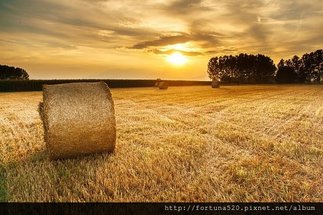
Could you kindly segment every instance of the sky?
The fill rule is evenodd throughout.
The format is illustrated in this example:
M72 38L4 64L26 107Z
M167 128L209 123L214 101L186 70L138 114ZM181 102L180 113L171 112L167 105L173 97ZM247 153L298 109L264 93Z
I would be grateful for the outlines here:
M168 79L207 80L207 64L210 58L216 56L244 53L255 54L260 53L270 56L276 64L282 58L288 58L323 48L323 0L161 0L59 0L0 0L0 64L22 67L29 73L31 79L98 78L129 79ZM176 64L177 58L171 58L173 52L185 59L182 63Z

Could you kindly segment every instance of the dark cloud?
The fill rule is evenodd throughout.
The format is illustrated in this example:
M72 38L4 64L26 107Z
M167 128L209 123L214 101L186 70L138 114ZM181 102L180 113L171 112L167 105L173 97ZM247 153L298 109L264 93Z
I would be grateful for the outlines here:
M204 0L177 0L168 5L163 8L165 10L168 12L179 14L180 13L184 14L191 13L194 11L208 10L208 8L202 5L203 1Z
M158 34L152 29L143 27L131 27L139 22L137 17L131 17L118 11L107 12L98 7L96 2L88 1L81 1L78 5L62 1L54 1L48 0L44 1L38 0L31 0L27 1L21 0L17 0L9 1L5 0L0 2L0 24L1 32L6 32L17 37L22 34L26 37L35 38L35 35L45 36L48 37L48 41L57 40L57 39L66 44L58 47L66 47L67 49L74 44L85 46L99 47L103 48L124 46L124 43L132 39L151 37ZM102 34L99 32L109 32L109 34ZM126 41L124 37L128 37ZM102 3L106 1L99 1Z
M142 49L150 47L163 46L175 44L180 43L184 43L189 41L192 39L188 36L190 35L182 34L184 35L168 36L162 36L158 39L154 40L141 42L136 44L129 48L138 49Z
M188 34L182 33L181 35L171 36L161 36L159 39L146 41L138 43L128 48L135 49L144 49L152 47L158 47L163 46L172 45L180 43L193 42L199 43L201 47L211 48L212 47L216 46L219 42L218 36L219 37L223 35L217 33L211 32L196 32L192 34ZM192 54L200 55L199 54L201 53L196 53L192 52Z

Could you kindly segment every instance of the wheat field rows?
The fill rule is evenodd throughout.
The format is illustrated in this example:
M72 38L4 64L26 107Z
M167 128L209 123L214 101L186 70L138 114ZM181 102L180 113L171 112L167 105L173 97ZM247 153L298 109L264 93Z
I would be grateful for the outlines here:
M234 202L267 201L322 201L323 191L323 85L256 85L254 86L224 86L219 89L213 89L208 86L170 87L167 91L149 88L111 89L115 105L117 128L117 140L115 152L111 154L100 154L74 159L52 161L48 160L43 136L44 132L38 112L38 105L42 98L42 92L0 93L0 201L71 201L75 202L84 201L218 201Z

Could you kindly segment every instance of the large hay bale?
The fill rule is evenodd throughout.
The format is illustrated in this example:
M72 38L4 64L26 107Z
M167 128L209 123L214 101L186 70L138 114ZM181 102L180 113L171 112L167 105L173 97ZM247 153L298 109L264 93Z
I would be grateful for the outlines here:
M112 96L108 87L104 82L76 83L50 85L43 85L43 118L45 133L45 139L46 145L50 158L54 159L75 157L81 155L99 152L111 152L115 149L116 135L116 127L114 107Z
M168 89L168 85L169 86L167 82L161 81L163 82L159 82L159 86L158 84L159 89Z
M211 83L212 88L220 88L220 85L218 81L216 80L212 80L212 85Z

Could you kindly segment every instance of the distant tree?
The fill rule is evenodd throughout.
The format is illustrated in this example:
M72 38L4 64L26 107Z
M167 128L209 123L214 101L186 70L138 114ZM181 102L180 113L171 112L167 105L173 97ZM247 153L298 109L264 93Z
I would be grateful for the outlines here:
M282 66L284 67L280 67L278 70L275 78L277 83L295 83L297 80L297 74L294 69L293 67L287 66Z
M29 76L27 72L23 69L18 67L14 67L5 65L0 65L0 80L28 80L29 78Z
M222 75L220 74L222 74L221 70L219 66L219 59L218 57L214 57L210 59L208 65L208 70L207 70L209 78L212 80L220 80Z

